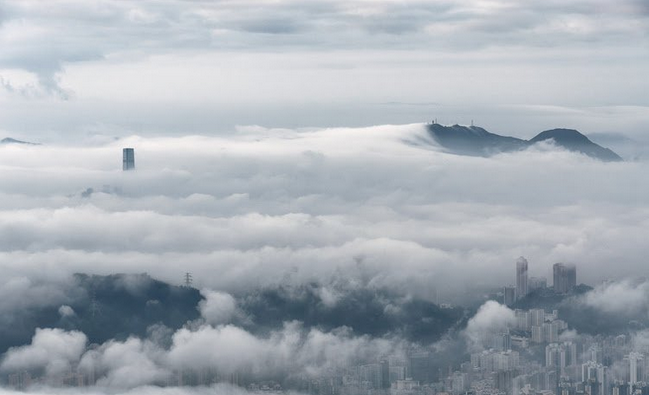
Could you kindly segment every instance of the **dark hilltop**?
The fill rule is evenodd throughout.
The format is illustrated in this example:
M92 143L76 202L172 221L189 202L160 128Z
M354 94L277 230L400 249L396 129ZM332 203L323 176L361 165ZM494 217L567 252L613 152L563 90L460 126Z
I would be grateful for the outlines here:
M502 136L488 131L480 127L455 125L449 126L434 123L427 126L429 133L439 144L453 153L464 155L479 156L490 156L498 153L518 151L523 150L539 142L553 140L555 145L573 152L577 152L599 160L608 162L617 161L622 161L621 157L611 150L593 142L577 130L569 129L553 129L542 132L530 140L525 140L508 136Z

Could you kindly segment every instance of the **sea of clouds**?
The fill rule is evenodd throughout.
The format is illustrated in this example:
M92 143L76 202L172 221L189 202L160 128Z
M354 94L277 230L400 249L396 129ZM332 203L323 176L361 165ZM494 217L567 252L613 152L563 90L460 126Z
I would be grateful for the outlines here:
M167 345L160 344L157 337L116 340L90 347L82 332L42 328L35 333L31 343L8 351L0 365L4 372L37 367L54 376L73 366L91 366L103 374L97 384L106 388L137 388L162 381L179 366L213 366L222 370L242 368L272 377L280 372L312 375L359 358L404 352L407 346L401 338L374 338L341 328L331 331L302 327L300 322L289 322L266 336L259 336L231 323L241 315L234 295L280 284L317 284L323 303L335 304L343 291L331 285L343 276L347 288L387 289L405 296L433 300L455 297L474 287L495 287L514 282L514 260L523 254L530 261L530 275L547 277L554 262L576 263L579 282L595 284L604 279L620 280L643 272L647 254L645 230L649 224L649 185L645 181L648 163L640 161L605 163L546 144L523 151L485 158L460 156L446 152L433 141L422 124L348 128L290 130L242 127L229 135L100 139L63 145L0 145L0 312L63 303L73 273L145 273L173 284L180 284L185 272L191 272L206 299L198 306L202 319L166 336ZM480 334L511 319L511 310L490 301L470 320L464 333L469 344L480 344ZM647 293L643 282L625 280L597 288L581 301L592 306L609 294L628 295L636 301L632 309L647 315L647 305L637 300ZM136 171L121 171L121 148L135 147ZM62 305L60 315L75 314ZM236 389L219 387L217 391L235 393Z

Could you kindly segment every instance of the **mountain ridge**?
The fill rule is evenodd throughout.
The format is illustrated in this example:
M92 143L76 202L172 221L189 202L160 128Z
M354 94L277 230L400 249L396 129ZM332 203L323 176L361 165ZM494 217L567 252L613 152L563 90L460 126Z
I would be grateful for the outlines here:
M586 136L574 129L559 128L543 131L530 140L526 140L514 137L498 135L480 127L455 125L449 126L434 123L427 125L428 132L442 146L457 154L475 156L490 156L498 153L520 151L528 148L539 142L551 140L558 146L573 152L577 152L602 161L610 162L624 160L611 149L603 147L593 142Z

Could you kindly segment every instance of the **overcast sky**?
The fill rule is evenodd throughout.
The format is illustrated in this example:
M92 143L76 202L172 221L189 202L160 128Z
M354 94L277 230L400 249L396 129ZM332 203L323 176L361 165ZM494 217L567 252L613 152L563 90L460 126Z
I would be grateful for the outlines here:
M329 0L186 1L160 0L144 2L66 0L42 1L0 1L0 130L6 134L48 141L66 137L79 138L89 134L126 135L134 133L200 134L229 132L236 125L261 125L266 127L359 126L421 122L437 117L441 123L479 124L497 132L528 137L550 127L567 126L589 133L622 132L638 137L648 126L649 7L644 0L576 0L572 1L454 0L427 1Z

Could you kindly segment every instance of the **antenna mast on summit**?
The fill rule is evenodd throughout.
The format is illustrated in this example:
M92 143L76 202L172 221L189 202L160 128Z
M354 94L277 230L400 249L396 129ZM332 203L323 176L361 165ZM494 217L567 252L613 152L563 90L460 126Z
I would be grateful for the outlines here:
M189 288L192 287L192 283L193 281L191 273L187 272L186 272L184 276L184 285Z

